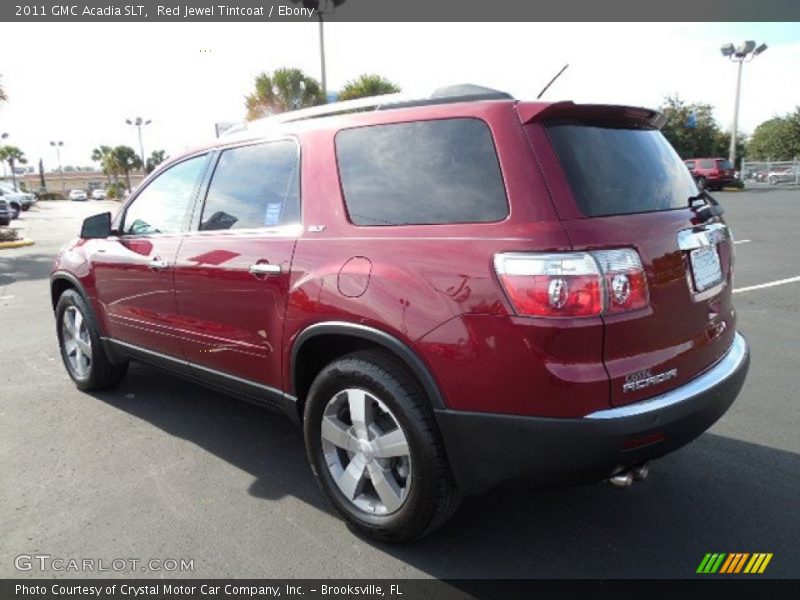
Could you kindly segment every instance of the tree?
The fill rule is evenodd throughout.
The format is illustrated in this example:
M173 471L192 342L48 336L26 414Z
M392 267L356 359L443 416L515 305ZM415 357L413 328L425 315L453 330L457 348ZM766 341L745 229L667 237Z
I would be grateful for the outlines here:
M324 104L326 100L318 81L304 74L300 69L290 68L281 68L274 71L271 75L263 72L255 78L255 91L246 97L245 102L247 110L247 121L262 117L306 107Z
M4 86L0 82L0 104L7 101L8 99ZM0 78L1 80L1 75Z
M800 106L794 112L781 117L776 117L762 123L754 131L747 148L749 158L778 160L785 159L791 159L800 155Z
M713 117L713 107L708 104L695 103L687 104L676 95L665 98L665 102L660 110L667 118L667 124L662 128L662 132L675 149L681 158L686 159L690 158L723 156L727 155L727 147L726 136Z
M401 88L387 79L377 74L363 74L356 79L349 81L345 84L338 96L338 100L342 101L365 97L376 96L393 93L400 92Z
M18 190L16 178L15 167L17 163L22 164L28 164L23 152L18 147L7 145L0 148L0 161L4 161L9 164L12 176L13 189Z
M113 149L109 146L102 145L93 149L91 155L91 160L95 162L99 162L102 170L106 176L108 185L110 185L112 175L115 175L115 162L113 159Z
M146 161L146 170L145 168L147 174L151 173L167 158L164 150L158 150L152 152L150 157Z
M128 146L121 145L114 148L112 152L113 160L119 172L123 174L126 181L127 189L131 189L130 178L130 170L141 169L142 165L141 160L134 149Z

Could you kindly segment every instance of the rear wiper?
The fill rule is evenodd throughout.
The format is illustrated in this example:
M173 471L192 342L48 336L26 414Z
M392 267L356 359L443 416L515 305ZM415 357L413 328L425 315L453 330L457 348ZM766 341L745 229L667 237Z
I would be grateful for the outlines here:
M706 190L702 190L696 195L688 198L689 207L693 210L701 222L705 222L714 217L718 217L724 214L724 209ZM702 201L702 204L695 204Z

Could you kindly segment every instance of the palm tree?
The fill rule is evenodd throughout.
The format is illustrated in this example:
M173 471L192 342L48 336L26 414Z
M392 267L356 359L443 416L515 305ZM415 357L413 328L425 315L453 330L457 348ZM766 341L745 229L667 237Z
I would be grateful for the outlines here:
M18 147L7 145L0 148L0 160L8 163L11 171L14 190L18 190L16 179L15 166L17 163L22 164L28 164L23 152Z
M338 100L342 101L365 97L376 96L393 93L400 92L401 88L387 79L377 74L364 74L356 79L347 82L338 96Z
M262 117L306 107L324 104L326 100L318 81L304 74L300 69L290 68L281 68L274 71L271 75L263 72L255 78L255 92L246 96L247 120L251 120Z
M158 150L152 152L150 157L146 160L146 167L145 171L148 174L154 171L156 167L162 163L166 158L166 154L164 150Z
M118 170L124 174L128 191L131 189L130 178L130 170L142 168L141 160L134 149L128 146L116 146L112 152L113 160Z
M111 183L111 176L114 169L114 165L113 160L108 160L112 153L113 149L109 146L102 145L92 150L91 159L92 161L100 163L101 168L106 176L109 187Z

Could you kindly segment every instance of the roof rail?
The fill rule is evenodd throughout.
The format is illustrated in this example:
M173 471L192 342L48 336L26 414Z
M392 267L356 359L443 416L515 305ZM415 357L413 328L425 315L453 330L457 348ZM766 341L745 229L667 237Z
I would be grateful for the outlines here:
M226 137L239 133L264 130L281 124L309 119L342 114L355 111L380 110L470 101L514 99L510 94L489 88L470 84L460 84L436 89L430 96L421 98L399 93L368 97L332 103L300 109L262 118L232 126L219 137Z

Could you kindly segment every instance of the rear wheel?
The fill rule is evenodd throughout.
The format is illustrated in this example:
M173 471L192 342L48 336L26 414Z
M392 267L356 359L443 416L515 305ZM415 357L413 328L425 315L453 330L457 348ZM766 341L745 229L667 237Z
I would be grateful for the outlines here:
M114 386L122 380L127 372L128 363L116 364L111 362L103 347L88 306L82 296L73 290L67 290L60 297L56 307L57 332L62 359L69 375L79 389L87 391L101 390Z
M460 496L454 484L432 413L423 390L402 363L385 351L362 351L343 357L324 368L314 381L308 395L304 418L304 432L309 461L320 485L337 510L355 530L368 536L385 541L404 541L421 537L444 522L458 507Z
M769 176L768 181L769 184L772 185L777 185L778 181L778 180L777 176L776 176L772 175L774 176Z

